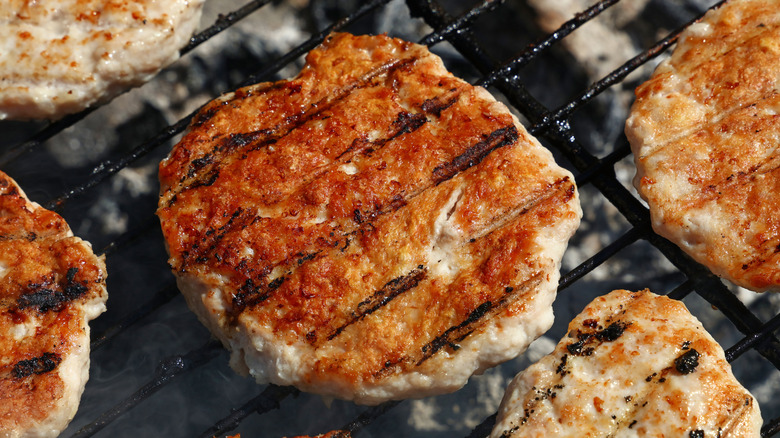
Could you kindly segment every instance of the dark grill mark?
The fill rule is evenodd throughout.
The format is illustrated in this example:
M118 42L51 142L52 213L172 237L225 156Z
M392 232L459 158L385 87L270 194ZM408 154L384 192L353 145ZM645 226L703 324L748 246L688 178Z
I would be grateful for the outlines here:
M239 289L233 298L232 303L234 308L233 313L238 314L248 307L253 306L268 299L273 291L279 288L287 278L284 277L278 277L266 285L256 285L252 279L247 279L244 284Z
M457 174L479 163L495 149L517 142L518 137L518 133L515 125L510 125L499 129L493 132L484 139L468 149L448 163L441 164L433 170L432 181L437 185L453 177Z
M191 162L187 177L191 177L198 171L207 165L213 162L213 154L207 154L202 157L194 160Z
M245 214L243 208L237 208L225 224L219 227L216 232L212 229L207 230L200 244L196 243L192 245L190 251L183 252L181 256L182 260L179 272L186 272L188 266L194 261L198 263L204 263L208 261L207 255L213 252L220 241L232 230L237 228L244 229L252 218Z
M220 154L230 153L243 148L254 143L259 140L274 133L273 129L265 129L246 133L236 133L230 134L222 140L220 144L214 147L211 152L198 159L193 160L190 164L188 172L184 179L196 178L191 182L181 189L178 193L196 188L202 186L209 186L213 184L219 175L220 167ZM268 140L264 140L260 142L265 145ZM211 169L206 167L212 165Z
M422 265L421 265L402 276L400 276L390 281L368 298L358 304L357 309L353 311L350 320L334 330L334 332L328 336L327 340L332 340L340 334L343 330L383 307L403 293L416 287L427 275L427 269Z
M207 110L199 112L194 118L191 124L192 129L193 128L201 126L206 122L212 118L219 110L219 106L213 106Z
M689 374L695 371L699 363L698 360L700 355L696 349L690 349L675 359L674 362L676 370L682 374Z
M490 301L486 301L481 304L467 316L465 320L459 324L448 329L442 334L438 336L432 341L422 347L422 357L417 363L418 366L442 348L460 341L473 331L473 326L481 319L486 316L489 312L497 307L501 303L494 304Z
M383 75L388 75L397 70L412 64L418 60L415 56L407 59L399 60L383 65L369 72L354 83L346 86L340 90L336 90L320 101L313 103L310 107L315 109L314 111L288 115L285 126L279 126L247 133L232 134L212 151L213 156L219 154L225 155L255 143L257 144L250 150L256 150L278 141L288 135L296 129L330 109L334 105L349 96L353 90L367 87L373 85L375 79ZM177 192L174 188L174 195L203 185L203 183L194 182L182 187ZM289 82L282 82L277 86L271 86L267 89L286 87L292 88L296 85ZM213 159L217 166L227 164L227 161L222 156L218 156ZM286 129L283 133L279 134L282 129ZM267 88L259 91L265 92ZM205 121L198 120L201 124ZM213 113L208 116L213 117Z
M426 100L422 103L421 108L424 112L432 114L436 116L437 118L440 117L442 112L451 106L458 101L459 97L459 93L443 101L440 97L436 97L432 98ZM457 89L451 89L450 92L457 92Z
M14 378L21 379L34 374L37 375L43 374L54 370L61 363L61 359L58 354L47 352L42 355L42 356L20 361L14 365L11 373Z
M224 106L229 104L236 100L242 100L246 98L262 94L282 88L287 85L285 82L277 82L273 83L268 83L263 87L257 87L250 89L243 88L235 91L233 99L221 102L219 105L215 105L205 111L200 111L195 117L192 122L191 127L198 127L202 125L212 118L219 110L221 106Z
M214 184L218 178L221 170L217 167L203 174L189 185L182 190L191 190L200 187L206 187L210 186ZM169 204L170 207L176 201L176 197L174 196Z
M19 309L23 310L27 308L34 307L40 312L47 312L52 310L59 311L63 309L65 304L82 296L87 292L88 288L83 284L75 282L75 276L79 269L74 267L67 271L65 284L61 291L54 289L48 288L48 283L40 284L32 284L28 285L28 289L33 289L33 291L22 295L17 299L17 304Z
M700 429L696 429L698 430L692 430L689 434L690 438L704 438L704 431Z
M452 346L464 339L475 330L477 326L485 322L486 318L495 315L515 299L530 288L535 287L540 281L540 275L536 274L519 287L514 287L513 292L504 294L502 298L496 302L486 301L478 306L460 323L449 328L421 348L421 358L417 360L415 365L418 366L431 357L442 348L446 346Z
M396 129L396 132L392 138L397 137L406 133L412 132L418 129L426 123L427 123L427 119L424 114L419 113L413 114L402 110L398 115L395 121L392 122L392 127Z

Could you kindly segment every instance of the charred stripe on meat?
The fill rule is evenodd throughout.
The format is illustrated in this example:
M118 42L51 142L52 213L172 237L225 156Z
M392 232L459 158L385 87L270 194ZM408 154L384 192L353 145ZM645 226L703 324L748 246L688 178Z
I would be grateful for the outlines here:
M334 330L327 338L329 341L341 334L344 329L371 314L386 305L401 294L414 288L427 276L427 269L422 265L420 265L408 273L398 277L390 281L368 298L359 303L356 310L352 312L351 318L345 323ZM307 336L307 338L316 339L316 335L311 337Z

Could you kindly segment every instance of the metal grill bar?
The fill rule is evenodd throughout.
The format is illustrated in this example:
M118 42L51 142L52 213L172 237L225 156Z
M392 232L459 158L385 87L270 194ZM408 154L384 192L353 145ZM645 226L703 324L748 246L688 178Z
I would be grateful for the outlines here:
M616 254L621 250L635 242L648 232L648 230L634 227L604 248L595 255L582 263L577 267L561 277L559 284L558 291L562 291L573 283L592 271Z
M77 438L93 436L119 417L153 395L165 385L174 379L205 364L224 351L219 341L212 340L197 349L182 355L172 357L162 362L158 367L155 378L122 402L111 408L90 424L83 427L72 437Z
M102 347L109 341L132 325L138 322L153 312L180 295L177 287L174 282L170 282L169 284L154 294L152 298L134 310L118 322L107 329L102 333L94 337L91 343L91 349L94 351Z
M342 431L349 432L343 435L345 438L349 438L349 437L365 427L382 415L399 404L399 401L390 401L368 409L362 413L352 422L341 429Z
M753 348L780 370L780 344L774 334L780 326L780 314L764 324L715 277L669 242L652 232L647 210L615 177L614 165L631 153L628 144L623 138L612 152L599 160L581 145L569 126L571 116L605 90L624 80L628 74L669 48L687 25L680 27L557 109L549 110L533 97L515 75L532 60L576 29L620 0L603 0L566 23L557 31L529 46L517 56L499 65L489 57L469 29L478 18L502 6L504 0L485 0L454 19L436 0L407 0L409 10L436 30L421 41L429 46L447 39L483 76L477 83L498 88L533 124L530 131L546 140L569 159L578 171L577 180L578 185L591 184L620 211L633 227L574 269L562 276L558 290L565 289L627 247L641 239L651 243L686 276L687 280L669 293L670 298L682 299L693 291L718 308L745 336L726 351L729 362ZM217 341L210 341L200 348L161 362L154 378L129 397L107 411L74 436L93 436L120 416L144 401L172 380L209 362L223 350ZM60 208L68 201L83 194L185 130L194 112L140 145L117 161L107 160L97 166L87 181L47 203L47 208ZM318 33L256 74L252 75L239 85L247 85L267 79L321 42L330 31L340 30L390 1L375 0L361 5L354 12ZM222 434L235 428L253 412L266 413L276 409L282 400L297 390L269 385L262 392L203 433L203 438ZM92 349L100 349L115 336L169 302L178 295L174 284L169 284L136 309L94 339ZM25 153L90 114L92 109L49 125L28 140L5 151L0 157L0 166L12 162ZM219 18L212 26L195 37L181 53L186 53L247 15L271 1L252 1L240 9ZM366 410L341 430L351 434L357 432L399 403L391 402ZM116 239L102 250L106 254L113 255L157 223L153 217L150 222ZM492 414L468 435L482 438L489 434L495 419ZM780 432L780 418L765 421L761 436L769 436Z
M492 85L499 79L506 79L519 69L523 67L542 52L565 37L584 24L597 16L621 0L602 0L563 24L560 28L548 36L535 43L531 44L517 57L498 68L493 70L487 77L478 81L477 85L485 87Z
M214 24L191 38L189 43L179 51L181 55L188 53L214 36L227 29L241 20L245 18L257 10L271 2L271 0L252 0L240 8L224 15L220 14Z
M777 315L761 327L761 329L745 337L740 341L725 352L727 360L731 362L743 354L750 349L755 347L757 343L764 341L769 338L771 334L780 329L780 314Z
M772 420L765 423L761 430L761 436L765 438L769 437L774 436L780 432L780 417Z
M262 414L280 408L280 402L288 396L298 392L294 387L282 387L275 385L269 385L262 393L239 408L234 410L230 415L218 421L215 425L198 436L201 438L210 438L223 435L237 428L245 418L254 413Z
M478 18L484 13L495 10L499 5L503 4L505 0L487 0L463 14L458 19L449 19L447 25L439 29L420 40L419 44L428 46L432 46L458 33L460 33L467 28Z

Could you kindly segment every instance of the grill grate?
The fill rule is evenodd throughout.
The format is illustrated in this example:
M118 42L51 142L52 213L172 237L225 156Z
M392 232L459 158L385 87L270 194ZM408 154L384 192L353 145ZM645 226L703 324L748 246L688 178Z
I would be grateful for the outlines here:
M123 172L152 169L198 110L190 107L172 122L136 115L120 125L138 133L128 145L74 168L56 167L56 173L41 166L52 161L47 144L86 124L103 109L85 111L48 125L3 123L0 129L11 133L0 151L0 166L19 181L34 200L61 211L77 233L103 248L109 267L109 312L93 323L93 371L78 415L64 436L135 436L139 434L212 437L238 430L246 436L317 433L340 428L346 436L364 429L367 436L427 435L487 437L495 419L495 405L479 407L480 416L465 430L462 423L447 425L446 419L461 415L454 410L479 405L481 394L470 385L455 394L435 398L436 403L390 402L368 409L337 401L328 409L316 398L290 388L257 385L235 375L226 367L227 355L186 308L165 265L165 256L155 216L156 188L118 206L129 219L125 232L107 232L89 221L94 205L127 193L113 189ZM434 29L419 41L443 52L446 64L461 77L473 76L472 83L495 88L528 121L525 126L555 152L558 162L571 168L583 192L583 209L590 198L604 200L616 209L622 225L607 233L603 245L564 271L556 304L556 325L549 336L557 341L568 322L565 309L576 314L585 302L616 287L637 288L647 287L684 301L702 321L711 313L727 323L712 323L737 374L748 375L756 362L764 380L776 379L780 370L780 343L775 335L780 326L780 310L771 293L742 299L707 270L690 260L680 249L652 232L647 209L620 179L621 163L631 155L626 139L622 135L609 142L601 158L588 150L586 130L579 129L584 108L598 107L600 96L630 83L629 74L650 64L674 44L681 31L704 12L694 1L649 0L647 9L656 11L655 21L667 19L680 26L607 75L576 91L559 106L541 102L537 84L527 78L546 68L545 57L563 65L559 70L579 67L561 48L561 41L620 1L601 0L552 32L529 32L526 48L503 62L494 61L496 46L485 44L486 24L515 9L529 11L523 2L486 1L464 8L460 1L406 0L411 22ZM309 38L262 63L260 71L246 74L225 90L274 78L335 30L376 31L377 18L386 9L404 7L401 1L327 2L312 0L299 11L318 10L317 16L337 14L330 26L314 30ZM628 254L640 250L669 267L658 272L667 287L655 288L636 279L632 285L621 281L627 271L645 266L621 266L616 281L588 285L590 278ZM181 54L192 53L245 18L266 12L281 2L252 1L215 19L214 24L195 36ZM780 408L769 386L759 398L765 420L762 436L767 437L780 433ZM501 392L508 378L528 364L526 358L497 367ZM439 409L445 421L426 425L412 418L424 409ZM487 27L490 32L501 34L513 53L520 47L513 30ZM585 212L583 237L571 243L576 249L594 226ZM214 95L200 99L195 107L209 101ZM416 423L415 430L398 422ZM124 345L143 350L135 354ZM352 9L341 12L346 2Z

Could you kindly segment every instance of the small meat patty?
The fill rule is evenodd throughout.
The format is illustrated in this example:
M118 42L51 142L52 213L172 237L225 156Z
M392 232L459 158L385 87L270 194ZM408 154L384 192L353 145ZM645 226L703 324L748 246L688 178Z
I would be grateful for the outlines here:
M164 1L138 0L9 0L0 3L0 119L57 119L67 114L80 111L96 103L108 101L128 88L142 84L179 57L179 49L187 43L198 25L203 0L168 0Z
M617 290L594 300L569 325L569 331L553 352L516 376L509 386L500 407L491 437L712 437L759 437L762 423L758 403L734 377L722 349L682 303L647 291L635 292Z
M511 114L487 92L452 76L425 47L384 36L333 35L306 57L306 64L295 79L246 87L211 102L196 115L187 133L160 166L161 194L158 211L175 276L191 308L232 353L231 362L235 369L249 371L256 379L367 404L456 390L474 373L516 356L550 326L562 254L582 215L572 175L555 164L550 153L531 137Z
M732 0L718 9L708 12L700 22L691 26L683 33L671 58L659 65L650 80L636 89L636 99L626 126L626 133L633 149L637 170L634 182L640 194L649 204L653 227L661 235L673 241L696 260L735 284L757 291L780 291L780 109L780 0Z
M106 275L104 259L94 256L90 244L74 236L62 217L29 201L11 178L0 172L0 437L57 437L75 415L88 376L90 341L88 322L104 312L107 296L105 283Z

